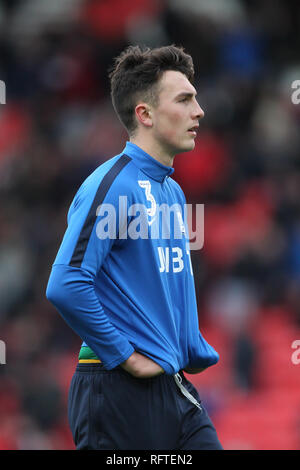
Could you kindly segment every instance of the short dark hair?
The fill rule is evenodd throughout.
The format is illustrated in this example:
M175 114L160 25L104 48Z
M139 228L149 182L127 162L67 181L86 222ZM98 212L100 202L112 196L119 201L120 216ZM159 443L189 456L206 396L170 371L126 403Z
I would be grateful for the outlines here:
M112 102L117 115L129 134L133 133L137 126L134 110L138 100L140 99L153 105L156 105L158 101L157 85L163 73L169 70L182 72L192 83L194 78L194 67L192 57L186 53L182 47L178 47L174 45L170 45L152 49L147 47L143 48L139 46L129 46L115 59L114 64L109 73Z

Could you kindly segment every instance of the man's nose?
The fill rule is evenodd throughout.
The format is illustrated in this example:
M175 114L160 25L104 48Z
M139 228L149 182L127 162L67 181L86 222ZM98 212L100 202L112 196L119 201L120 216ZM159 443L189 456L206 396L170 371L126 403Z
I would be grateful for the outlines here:
M197 119L199 119L199 120L203 118L205 114L204 111L198 103L197 102L196 115Z

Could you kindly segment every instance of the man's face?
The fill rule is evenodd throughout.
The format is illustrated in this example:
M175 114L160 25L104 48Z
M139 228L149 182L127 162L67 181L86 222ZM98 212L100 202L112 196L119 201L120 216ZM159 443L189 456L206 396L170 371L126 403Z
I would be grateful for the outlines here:
M196 99L196 90L185 75L177 71L166 71L161 78L159 85L159 96L158 105L152 109L153 136L157 143L166 151L174 155L178 153L192 150L195 146L195 139L199 120L204 116L204 112L199 105Z

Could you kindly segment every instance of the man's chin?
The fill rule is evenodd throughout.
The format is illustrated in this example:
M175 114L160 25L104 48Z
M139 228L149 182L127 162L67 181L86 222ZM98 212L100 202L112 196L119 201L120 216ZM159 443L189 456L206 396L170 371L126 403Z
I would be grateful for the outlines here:
M195 141L193 140L183 145L182 146L179 152L177 153L181 153L188 152L194 150L195 146Z
M180 154L181 153L185 153L194 150L195 146L195 141L193 140L191 141L190 139L190 141L182 143L181 144L177 146L173 146L173 148L170 148L170 153L174 155Z

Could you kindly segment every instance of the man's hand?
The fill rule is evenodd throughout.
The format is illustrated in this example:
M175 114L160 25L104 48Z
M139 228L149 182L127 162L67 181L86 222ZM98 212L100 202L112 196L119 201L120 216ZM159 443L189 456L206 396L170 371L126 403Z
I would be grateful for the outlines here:
M186 367L188 368L183 369L183 371L189 374L195 374L203 372L206 368L190 368Z
M160 375L164 373L164 369L155 362L149 358L135 351L126 361L120 364L123 369L132 375L137 378L147 378L154 377Z

